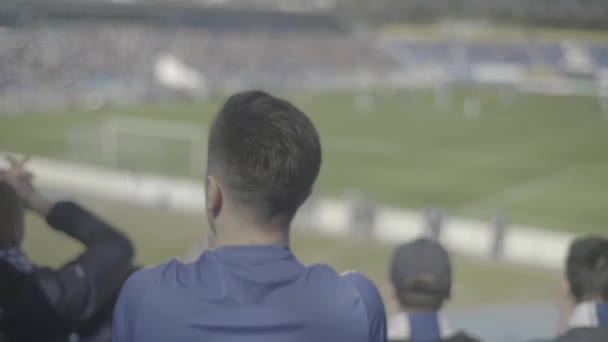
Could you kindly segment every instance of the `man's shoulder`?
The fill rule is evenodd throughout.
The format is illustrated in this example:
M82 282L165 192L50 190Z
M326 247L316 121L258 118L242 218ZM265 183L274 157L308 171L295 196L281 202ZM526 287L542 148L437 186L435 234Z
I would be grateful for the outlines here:
M357 271L348 271L342 273L341 277L346 281L355 289L356 293L364 302L368 309L380 310L384 310L384 308L380 293L376 286L368 277L361 273Z
M306 267L305 281L308 294L313 296L336 309L340 307L340 303L344 301L351 302L355 301L359 296L355 288L349 280L330 266L325 264L315 264Z
M341 281L339 273L335 269L329 265L321 263L310 265L305 267L309 277L313 280L322 281Z
M168 282L170 282L176 279L176 274L179 268L182 267L182 263L177 259L174 258L165 263L140 269L129 276L129 277L126 281L123 289L130 291L140 291L147 288L147 289L157 287Z
M177 270L181 263L177 260L171 260L166 263L141 269L131 274L125 282L122 287L115 313L119 311L121 317L136 317L141 313L145 312L150 313L157 313L154 309L161 305L167 304L164 300L168 291L175 283Z
M384 305L378 290L372 281L360 272L354 271L339 273L329 265L319 264L308 267L308 279L314 279L313 281L322 286L320 295L323 300L321 304L326 308L325 315L333 317L336 329L340 329L346 334L350 333L360 337L368 335L366 340L377 341L384 341L386 333L386 321Z
M377 292L377 289L374 283L366 276L362 273L357 271L350 270L350 271L341 272L340 276L354 286L357 290L368 291L372 291Z
M326 264L315 264L307 267L307 274L310 284L322 287L330 293L335 294L335 289L340 289L340 293L344 295L349 295L357 297L361 297L361 293L365 294L370 291L375 292L376 288L372 281L360 272L354 271L349 271L340 273L330 266Z
M340 273L329 265L320 263L307 266L308 276L315 280L322 281L333 282L337 284L349 284L350 286L361 287L367 287L372 286L375 288L372 281L363 274L357 271L346 271Z

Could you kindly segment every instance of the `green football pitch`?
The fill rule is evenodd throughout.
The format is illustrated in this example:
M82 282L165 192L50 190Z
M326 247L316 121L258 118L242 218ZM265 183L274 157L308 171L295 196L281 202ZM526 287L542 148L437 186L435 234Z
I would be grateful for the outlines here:
M457 88L443 94L441 106L437 106L433 92L425 90L396 91L373 95L372 99L345 93L310 96L291 96L293 100L311 115L321 134L324 151L324 160L317 190L321 195L340 196L347 190L356 189L368 194L374 201L393 206L418 209L431 205L444 207L449 214L488 219L497 208L503 210L516 223L570 231L603 233L608 224L608 116L602 113L599 101L593 97L561 97L520 94L516 92L491 88ZM218 109L222 99L215 99L205 102L184 102L120 108L105 108L97 111L40 113L1 113L0 118L0 149L74 160L74 149L82 148L91 163L96 161L102 141L84 145L73 139L74 133L96 127L105 116L132 116L170 120L189 123L194 127L208 127L210 119ZM137 149L122 156L130 168L183 176L194 176L184 161L191 158L185 148L175 148L151 161L138 163L139 156L159 149L161 143L148 141ZM123 140L117 148L127 151L133 146ZM370 111L356 110L367 106Z
M453 258L455 278L452 307L466 308L496 304L508 304L550 301L557 301L560 281L559 273L542 269L457 257ZM89 208L121 229L134 241L137 253L137 262L141 265L150 265L162 262L173 256L183 257L195 243L205 241L206 223L202 216L171 212L160 209L147 209L119 204L86 201ZM368 275L380 288L389 312L394 312L396 308L387 279L387 271L391 253L394 247L363 240L336 239L303 229L296 229L292 235L292 248L301 261L307 264L322 262L332 264L338 271L359 270ZM35 262L44 265L57 266L74 257L80 248L77 244L49 228L37 217L28 215L25 244L25 249Z

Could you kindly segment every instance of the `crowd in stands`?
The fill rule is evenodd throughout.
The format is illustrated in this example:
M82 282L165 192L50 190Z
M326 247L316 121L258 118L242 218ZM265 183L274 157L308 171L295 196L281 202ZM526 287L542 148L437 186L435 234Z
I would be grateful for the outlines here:
M386 41L386 46L403 64L409 67L418 67L422 65L476 65L482 63L500 63L516 65L524 67L543 67L558 70L566 70L569 65L568 54L569 44L552 43L516 42L503 43L499 42L476 42L457 40L450 41L444 40L425 40L398 39ZM589 59L590 69L597 69L608 68L608 45L588 43L590 44L580 44L579 49Z
M154 75L155 62L162 56L170 56L201 75L210 89L224 91L228 89L259 86L271 89L302 86L308 78L329 77L370 71L379 72L392 64L391 58L369 44L342 32L327 30L306 30L286 31L272 30L214 29L197 26L166 26L147 23L75 22L19 26L0 27L0 95L9 93L13 95L26 92L30 94L51 92L75 96L88 91L102 92L113 87L125 91L135 88L145 92L159 88Z
M453 331L442 309L453 294L451 261L448 252L436 241L439 237L421 238L399 246L393 254L388 273L401 312L387 320L384 304L376 285L361 273L352 271L340 274L326 264L304 266L291 251L289 238L292 219L311 192L321 167L321 146L319 136L310 118L288 102L259 91L234 94L227 100L214 119L209 138L207 168L205 175L206 215L210 231L209 247L192 264L173 260L161 265L137 270L132 261L134 252L131 242L115 228L73 202L52 202L38 191L24 159L7 158L8 167L0 169L0 342L54 341L145 342L236 341L430 342L434 341L475 342L474 332ZM566 259L562 319L556 342L582 341L608 341L608 238L582 237L572 243ZM28 209L45 219L51 227L81 242L86 249L72 261L56 270L33 264L21 248L25 229L24 213Z
M464 18L477 20L482 19L511 23L518 25L588 28L606 28L606 18L608 14L608 6L604 0L537 0L533 1L525 0L413 0L406 1L396 0L378 0L373 4L377 6L363 6L365 1L355 2L358 6L353 8L348 6L353 0L343 0L338 2L341 8L347 8L354 13L378 20L391 21L400 21L415 20L419 22L426 20L430 21L439 18Z
M0 103L35 105L37 101L43 105L62 101L67 104L77 104L92 95L116 101L138 102L175 94L159 82L155 67L161 58L169 56L204 79L205 91L195 94L223 93L241 89L260 87L267 89L299 89L307 87L330 87L346 80L353 84L353 78L364 80L370 75L378 79L395 74L396 70L413 70L428 66L455 67L457 71L463 68L486 63L546 68L557 71L593 71L608 68L608 46L597 43L580 44L576 45L544 42L483 42L456 40L408 39L392 39L377 41L369 41L338 30L322 29L293 30L259 29L251 30L139 22L73 21L0 27Z
M220 6L224 8L236 8L241 9L245 8L260 9L265 9L269 8L274 10L279 9L285 11L321 12L329 10L335 6L335 0L317 0L313 1L305 0L251 0L247 1L233 0L200 0L200 2L208 6Z

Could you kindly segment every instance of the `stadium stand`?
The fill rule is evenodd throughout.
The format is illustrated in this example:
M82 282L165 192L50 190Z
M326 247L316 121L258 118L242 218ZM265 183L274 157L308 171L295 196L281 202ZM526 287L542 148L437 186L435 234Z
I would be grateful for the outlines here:
M295 33L291 32L249 32L211 31L205 28L188 27L165 30L139 26L94 25L67 24L62 26L27 28L5 28L0 36L0 43L4 47L1 58L4 91L46 88L56 91L63 89L66 93L77 94L88 89L100 91L106 87L127 88L133 84L143 89L154 83L153 71L156 58L163 55L171 55L193 68L204 76L212 89L226 89L235 83L245 87L260 85L275 88L297 84L310 75L339 75L370 68L381 68L385 59L365 45L340 33L324 32ZM99 53L102 46L104 51Z
M501 41L450 39L444 36L424 39L398 38L376 46L375 36L368 40L346 30L338 19L330 15L285 13L265 10L248 11L237 5L232 9L204 8L184 4L106 3L91 2L84 6L75 2L21 1L6 0L0 6L0 106L13 100L16 105L35 106L37 101L46 109L54 103L79 104L91 97L102 97L111 101L145 101L178 95L199 96L256 87L271 89L292 90L312 85L326 87L358 74L380 79L396 70L406 73L418 69L465 70L461 73L472 79L475 67L502 64L522 69L543 68L565 74L579 72L594 76L593 72L608 70L608 46L599 43L555 41L550 42L527 39ZM381 221L376 218L415 217L377 209L363 197L355 194L350 199L351 210L345 225L364 238L377 237ZM500 260L508 251L504 246L506 220L497 213L490 231L476 222L456 222L460 232L481 231L479 243L468 241L460 247L475 251L478 245L484 256L490 254ZM567 9L577 17L589 18L591 23L602 15L600 0L587 0L589 7L568 5L567 0L556 1L555 9L545 11L552 5L545 0L538 0L527 13L542 21L560 21ZM522 0L461 0L458 4L485 3L475 8L487 9L490 14L506 13L516 18ZM444 215L440 209L429 208L427 233L433 240L442 241ZM464 102L464 116L478 117L482 103L468 97ZM376 94L362 94L353 102L361 102L362 111L373 112ZM526 232L514 230L506 235L511 245L530 241ZM416 324L402 311L395 319L411 328ZM424 0L419 2L445 11L443 0ZM421 315L439 329L439 317L434 307L431 315ZM596 319L608 321L608 310L603 297L601 303L593 303L606 315ZM155 201L154 207L168 207L167 195L159 192L163 205ZM604 241L600 268L606 270L606 245ZM441 107L442 87L435 89L437 107ZM465 336L446 334L451 340L473 340ZM548 240L548 244L560 245L562 234ZM534 253L530 253L537 263L548 263ZM507 98L513 95L505 91L505 101L518 101ZM447 300L450 293L442 293L440 300ZM431 333L443 336L443 331L436 329ZM406 258L420 264L415 256ZM405 294L412 294L412 288L406 288ZM401 303L405 312L409 303ZM129 182L136 178L129 172ZM452 234L468 238L469 234ZM438 277L448 272L440 270Z
M533 1L525 0L413 0L406 1L398 0L382 0L374 1L374 6L365 6L365 1L343 0L339 2L339 8L349 10L371 20L384 22L413 21L421 22L433 20L439 18L482 18L511 23L543 26L568 27L607 28L608 7L606 1L600 0L537 0Z
M467 60L472 63L486 63L490 62L497 63L509 63L523 65L529 65L532 61L532 56L529 50L526 46L515 44L504 44L500 43L492 44L474 42L466 45L467 56Z
M557 68L561 65L561 62L563 58L563 53L561 47L554 45L545 44L538 46L539 60L540 58L541 63L547 66Z
M390 48L395 49L395 51L398 55L402 55L404 61L409 64L439 64L448 63L453 59L449 43L441 42L415 41L404 41L395 42Z
M366 79L370 75L380 79L397 71L417 70L423 67L440 67L457 74L456 79L467 80L470 76L467 70L477 65L506 64L524 68L545 68L559 74L580 71L590 72L608 68L608 48L598 43L563 44L558 41L519 40L500 42L439 38L391 38L378 43L373 39L363 39L347 31L338 18L331 15L275 12L268 10L246 11L247 10L163 5L97 3L85 6L72 2L61 2L61 7L42 2L18 2L8 1L0 5L0 45L0 102L9 107L28 106L74 105L95 101L120 103L146 101L177 95L175 91L159 80L158 69L162 60L168 60L178 74L193 73L198 88L176 91L193 97L257 87L278 90L301 88L329 88Z
M604 46L603 47L599 46L591 46L589 49L591 55L597 66L601 67L602 68L608 68L608 47Z
M39 97L54 98L77 98L89 93L114 94L134 98L142 97L155 98L166 91L155 82L155 65L161 56L169 56L201 76L211 91L222 92L237 88L262 87L272 89L282 89L302 86L308 80L322 76L327 78L367 71L380 72L393 63L390 58L367 42L356 38L341 29L336 20L329 16L288 14L264 12L248 15L238 10L197 10L182 21L184 13L171 9L166 16L154 17L146 6L128 6L120 13L121 4L99 5L101 16L95 19L89 7L66 7L63 11L47 6L35 7L35 19L24 19L22 23L0 27L0 43L3 47L0 56L0 97L13 99ZM25 10L16 5L10 8L14 16L22 17ZM179 24L170 21L171 15L180 18Z
M385 42L386 48L406 67L418 67L422 65L473 65L498 63L499 64L511 64L523 67L541 66L559 71L567 71L568 64L566 56L573 44L548 43L520 42L503 43L499 42L491 42L432 40L390 39ZM608 66L608 47L582 43L584 44L574 46L579 52L590 57L593 69L600 69Z

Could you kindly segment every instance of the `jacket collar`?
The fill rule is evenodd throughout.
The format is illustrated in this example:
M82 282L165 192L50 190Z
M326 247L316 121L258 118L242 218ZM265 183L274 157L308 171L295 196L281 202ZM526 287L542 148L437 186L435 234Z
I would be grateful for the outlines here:
M568 324L569 328L577 328L596 327L603 326L608 327L608 303L601 303L592 301L588 301L577 304L573 311Z
M294 257L288 246L283 244L277 244L275 245L248 245L230 246L218 247L215 251L220 257L229 260L246 260L250 261L277 260L282 260L292 258Z
M407 312L401 312L391 317L388 323L388 339L410 339L412 330L410 324L410 318ZM453 335L453 331L450 326L448 319L440 311L436 312L439 326L439 331L441 338L447 338Z

